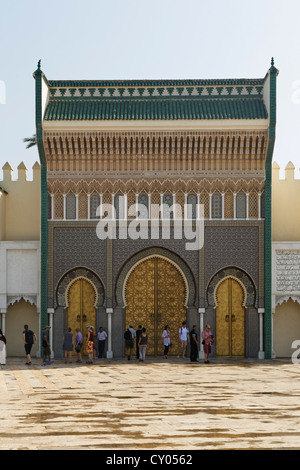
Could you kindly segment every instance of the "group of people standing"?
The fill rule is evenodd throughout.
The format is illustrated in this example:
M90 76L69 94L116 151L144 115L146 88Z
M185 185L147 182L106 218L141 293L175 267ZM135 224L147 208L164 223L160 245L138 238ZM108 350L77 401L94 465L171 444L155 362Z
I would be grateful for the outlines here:
M125 345L125 353L129 361L135 348L135 356L139 361L144 362L146 357L146 352L148 344L148 335L145 328L141 324L135 332L132 323L124 333ZM195 324L190 332L185 321L179 329L179 348L177 358L181 357L186 358L188 343L190 346L190 358L191 362L198 362L199 346L197 327ZM102 358L105 350L105 343L108 336L102 325L95 336L94 326L88 325L85 344L88 357L87 363L91 365L96 357ZM82 332L77 328L76 333L75 342L73 346L73 334L71 328L67 328L63 336L63 347L65 363L72 362L71 358L74 347L77 354L77 362L82 364L82 354L84 346L84 340ZM27 360L26 365L31 365L31 351L32 347L37 341L37 337L35 333L29 329L28 325L24 325L23 338ZM205 359L205 364L208 364L213 340L210 325L206 325L202 333L202 343L204 347ZM45 328L42 341L43 351L43 365L51 364L50 353L50 342L49 333L51 328L48 324ZM162 335L164 350L163 358L168 359L169 349L172 345L171 340L171 333L169 325L165 325ZM6 365L6 338L0 329L0 365Z
M36 335L33 331L29 329L28 324L24 325L24 329L22 334L24 343L25 350L27 361L26 360L26 365L30 365L31 363L31 350L33 345L36 344L37 340L37 336ZM1 329L0 330L0 365L5 366L6 364L6 346L7 342L6 338Z
M145 361L147 345L148 345L148 335L145 328L140 325L136 331L134 329L131 323L124 334L125 344L125 354L129 361L134 350L134 341L136 344L136 358L140 360L141 363Z
M86 343L86 351L88 355L88 360L85 362L91 365L96 357L101 358L103 357L105 348L105 343L108 337L107 333L101 325L96 335L95 336L94 327L90 325L87 326ZM73 350L73 336L71 328L68 328L66 332L63 337L63 348L65 355L65 363L69 362L70 364ZM84 346L84 340L83 335L79 328L77 328L76 331L75 343L74 347L77 354L77 362L82 364L82 353Z
M64 354L64 359L65 363L72 363L72 354L75 348L77 355L76 363L82 363L82 354L85 346L88 357L86 363L91 364L96 357L101 358L103 357L105 348L105 342L108 336L102 325L99 329L97 335L95 335L93 326L87 325L86 341L85 341L82 333L78 327L76 330L76 336L73 344L73 335L71 327L67 329L63 336L63 342L62 347ZM45 366L51 364L50 337L50 325L47 325L42 336L43 358L43 365ZM26 365L30 365L31 361L30 354L32 346L37 340L35 333L28 329L28 325L24 326L23 336L27 360ZM1 358L1 349L0 351L0 360Z
M125 344L125 354L128 360L130 360L134 350L134 342L136 347L136 357L139 361L144 362L146 355L146 351L148 343L148 336L145 328L143 328L141 324L135 332L132 324L130 324L124 334ZM198 362L199 348L199 343L198 339L197 326L193 325L191 332L188 330L185 320L179 330L179 349L177 358L186 357L188 343L190 346L190 358L191 362ZM202 343L204 347L205 360L204 363L209 364L209 356L211 352L213 340L213 334L212 336L210 325L206 325L206 326L202 333ZM171 340L171 334L169 325L166 325L163 331L162 336L164 348L164 353L163 358L166 359L168 358L169 349L172 345Z
M186 322L182 322L182 326L179 330L179 340L180 344L179 348L178 357L179 358L181 354L184 359L186 354L188 343L190 346L190 358L191 362L198 362L199 350L199 343L197 329L197 325L193 325L193 329L189 332ZM207 324L201 335L202 339L202 345L204 346L205 364L209 364L209 356L211 352L213 340L214 338L211 332L211 328L209 324Z

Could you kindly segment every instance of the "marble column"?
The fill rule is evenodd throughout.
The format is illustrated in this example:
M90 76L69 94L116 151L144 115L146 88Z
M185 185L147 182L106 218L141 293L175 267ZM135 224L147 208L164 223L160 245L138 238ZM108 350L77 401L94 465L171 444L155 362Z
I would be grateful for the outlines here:
M48 313L50 330L49 334L50 342L50 348L51 358L54 358L53 343L53 326L54 322L53 319L54 313L54 309L50 308L52 309L48 309Z
M112 357L113 359L112 342L112 320L113 308L107 308L106 311L107 315L108 331L108 341L107 358L111 359Z
M264 314L265 310L263 308L259 308L258 310L259 320L259 349L258 358L261 359L265 359L265 354L263 346L264 328L263 329L264 321Z
M204 329L204 320L205 308L200 308L198 309L199 317L199 337L198 335L200 345L199 354L199 359L204 359L205 357L204 351L204 347L202 343L202 332Z

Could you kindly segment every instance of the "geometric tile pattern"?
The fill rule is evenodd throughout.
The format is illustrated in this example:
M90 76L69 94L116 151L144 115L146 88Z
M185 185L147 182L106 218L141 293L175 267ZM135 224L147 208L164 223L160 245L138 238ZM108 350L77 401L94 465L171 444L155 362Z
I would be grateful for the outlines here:
M217 285L225 278L229 276L236 278L241 282L246 290L246 306L248 307L252 306L256 307L256 290L253 282L249 276L243 271L237 268L227 268L220 271L215 275L209 284L207 291L207 305L214 307L215 305L215 290Z
M95 273L94 273L88 269L82 268L77 268L67 273L60 281L57 287L56 292L56 298L57 302L55 306L66 307L66 291L68 287L71 282L78 278L85 278L90 280L93 284L96 289L97 293L97 307L102 306L104 301L104 288L102 283Z
M259 257L259 243L261 235L259 224L251 226L250 222L240 223L236 222L235 224L230 223L228 226L213 226L208 223L205 228L204 251L204 291L202 294L207 291L207 288L214 276L225 268L233 267L238 268L247 274L253 281L257 295L262 295L258 288L261 279L264 273L264 264L263 257Z

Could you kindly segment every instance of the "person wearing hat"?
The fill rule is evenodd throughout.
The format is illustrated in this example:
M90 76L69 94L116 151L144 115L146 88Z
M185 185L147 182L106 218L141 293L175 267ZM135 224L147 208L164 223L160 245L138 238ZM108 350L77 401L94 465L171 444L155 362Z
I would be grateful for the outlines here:
M50 354L50 328L52 328L48 325L47 324L43 333L43 338L42 342L43 350L43 365L47 365L51 364ZM48 361L46 361L46 359L48 356Z
M93 326L89 325L87 327L87 336L86 347L86 351L88 355L89 359L86 363L91 364L93 364L93 356L94 338L94 330Z

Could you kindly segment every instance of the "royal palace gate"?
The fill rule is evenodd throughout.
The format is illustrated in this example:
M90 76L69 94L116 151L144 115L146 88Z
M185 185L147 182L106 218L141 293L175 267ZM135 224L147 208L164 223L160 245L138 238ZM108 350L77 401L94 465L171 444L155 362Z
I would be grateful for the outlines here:
M245 357L245 343L246 339L245 334L245 309L243 306L244 295L242 287L235 279L227 278L218 286L217 293L217 299L218 305L216 309L216 357Z
M130 80L114 81L92 80L80 81L48 80L42 71L40 61L35 72L37 141L41 165L41 329L52 322L54 354L61 354L61 337L66 326L85 328L87 323L105 326L109 334L108 357L124 355L123 332L129 323L146 326L149 337L148 355L161 355L163 346L161 334L167 323L172 328L173 355L178 345L178 330L183 320L198 326L198 333L209 322L216 334L213 352L216 356L270 358L272 354L271 270L271 164L275 138L276 116L276 79L278 72L272 59L271 67L263 77L255 79L205 80ZM95 231L101 217L122 222L122 227L143 217L161 226L165 219L176 221L199 218L199 206L203 209L205 232L203 249L192 253L187 250L183 240L164 238L100 240ZM102 211L107 205L111 211Z
M149 343L146 354L155 356L163 354L163 346L162 333L166 325L170 325L172 346L170 350L170 355L177 354L179 344L178 331L179 327L186 318L186 286L183 276L177 267L165 259L158 257L154 257L141 262L131 272L126 283L125 297L126 299L126 325L133 324L135 327L139 325L146 328Z
M95 329L96 324L95 291L91 283L86 278L78 278L70 286L68 290L68 303L66 323L72 330L75 334L76 329L79 328L81 332L85 332L88 325L94 326Z

